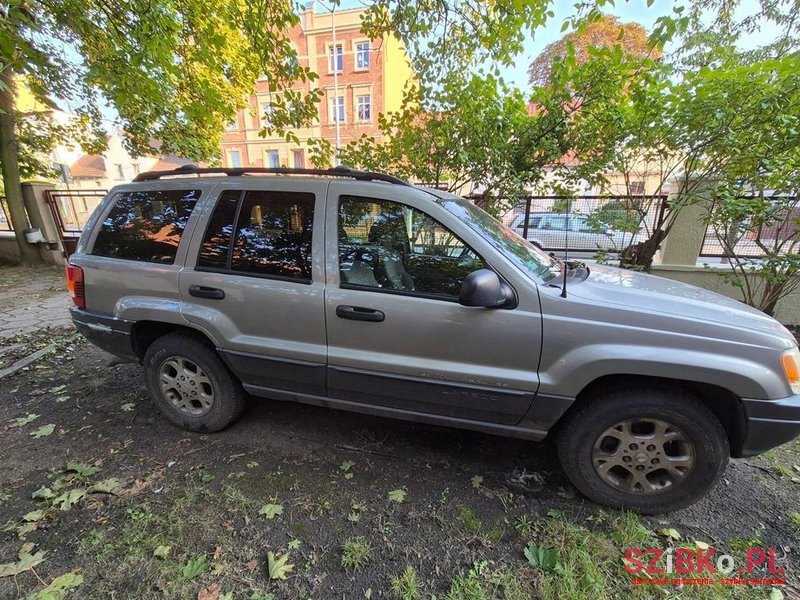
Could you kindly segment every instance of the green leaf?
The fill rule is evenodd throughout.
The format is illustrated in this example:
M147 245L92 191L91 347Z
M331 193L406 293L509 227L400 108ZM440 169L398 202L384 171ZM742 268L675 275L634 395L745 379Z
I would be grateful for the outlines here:
M83 489L73 489L63 493L52 501L53 506L63 511L69 510L87 494L87 490Z
M403 503L407 496L407 492L404 487L390 491L388 494L388 499L393 502L399 503Z
M84 579L83 575L75 573L67 573L54 579L47 587L28 596L28 600L61 600L66 597L69 591L79 586L83 583Z
M98 466L92 466L81 463L71 461L67 463L66 471L71 471L76 473L82 477L87 478L95 474L101 470Z
M672 528L665 528L657 530L657 533L663 537L676 541L681 540L681 535L676 529Z
M119 495L122 491L124 487L123 482L117 478L111 477L100 481L91 486L88 491L90 493L104 493L114 495Z
M53 490L46 486L43 486L38 489L32 493L32 498L37 499L46 500L54 498L56 495Z
M27 416L14 419L10 421L10 427L21 427L32 422L37 419L41 415L30 413Z
M530 542L525 548L523 552L529 563L533 567L542 571L550 571L554 570L557 564L557 553L555 549L545 546L538 546Z
M277 557L270 551L267 555L267 567L269 578L272 580L285 580L290 572L293 570L294 564L287 564L289 557L288 553Z
M768 595L769 600L782 600L784 599L784 595L782 591L781 590L777 588L773 588L769 593L769 597Z
M157 558L164 559L168 558L172 547L168 545L160 545L155 548L153 552L153 556Z
M203 474L201 477L201 481L204 483L208 483L214 481L215 477L214 475L210 474Z
M4 577L15 576L36 566L44 561L46 551L41 551L32 553L35 544L27 543L22 546L19 552L19 561L12 563L0 564L0 577Z
M471 479L472 486L477 489L478 488L480 488L483 482L483 477L478 475L474 475Z
M194 579L206 572L209 568L207 560L205 556L200 556L196 558L189 560L184 566L182 570L182 575L184 579L189 580Z
M22 517L23 521L31 523L35 523L40 521L47 515L47 511L43 509L39 509L27 513Z
M264 516L268 519L272 519L278 515L282 515L284 509L282 505L276 504L266 504L261 507L259 514Z
M136 404L134 403L126 403L121 405L121 410L125 412L131 412L135 410Z
M43 426L34 431L29 434L32 437L36 439L48 436L54 432L55 428L55 424L50 424Z

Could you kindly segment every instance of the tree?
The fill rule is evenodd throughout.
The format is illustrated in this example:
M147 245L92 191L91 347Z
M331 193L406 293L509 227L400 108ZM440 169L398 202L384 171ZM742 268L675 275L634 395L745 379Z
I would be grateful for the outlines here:
M300 20L291 1L229 0L210 4L202 0L129 0L101 4L87 0L10 0L0 5L0 159L10 214L24 263L38 261L38 253L23 240L26 218L22 201L14 89L17 76L25 76L35 96L44 102L52 99L69 101L88 125L99 129L101 99L115 107L128 149L134 154L147 152L155 140L164 152L202 160L217 154L225 124L242 107L260 75L269 74L270 89L283 91L271 119L273 128L285 132L292 124L313 119L321 91L305 93L291 88L293 83L316 77L307 67L301 67L286 32Z
M619 45L625 55L633 57L659 56L660 52L651 46L647 31L639 23L621 23L617 17L602 14L598 19L587 23L582 27L565 35L559 40L550 44L534 59L529 68L529 80L532 87L545 86L550 82L553 71L554 62L563 61L569 52L578 64L590 59L589 48L612 48Z
M365 135L342 148L340 154L343 163L365 169L385 171L404 178L456 193L481 193L483 203L494 212L498 211L497 200L507 201L524 192L525 187L542 178L544 166L558 159L565 150L557 139L564 119L547 114L529 115L526 100L520 91L507 89L491 76L473 76L465 79L459 74L453 74L442 80L442 89L423 98L418 87L408 92L400 111L379 116L379 128L385 140L382 144L373 137ZM329 160L330 147L318 154L317 160L324 163ZM325 146L323 141L316 140L317 147Z

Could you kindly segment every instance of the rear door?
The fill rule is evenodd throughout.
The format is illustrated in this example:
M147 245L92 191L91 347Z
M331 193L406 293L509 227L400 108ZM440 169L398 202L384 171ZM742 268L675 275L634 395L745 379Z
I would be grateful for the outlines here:
M267 393L274 390L325 395L326 337L324 307L324 210L327 182L313 179L253 179L241 177L219 184L215 201L207 204L199 226L192 237L185 268L180 274L179 283L185 318L206 332L218 345L222 355L250 392Z
M493 310L460 306L457 299L461 283L468 273L488 265L515 286L514 269L493 259L488 244L423 192L402 186L339 181L330 183L326 225L326 314L329 350L328 393L333 398L376 405L408 412L433 414L474 421L512 425L518 423L528 410L538 385L537 369L541 342L541 323L537 291L521 293L518 308Z

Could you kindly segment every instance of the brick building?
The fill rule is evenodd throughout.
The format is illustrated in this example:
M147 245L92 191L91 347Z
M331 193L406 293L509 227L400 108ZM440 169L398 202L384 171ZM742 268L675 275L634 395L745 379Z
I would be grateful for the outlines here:
M324 91L317 120L309 127L295 131L300 141L299 145L279 137L262 138L258 135L268 117L271 97L266 80L260 80L245 109L240 111L224 135L221 151L222 165L227 167L246 166L262 167L279 166L300 167L308 165L306 140L322 137L335 142L335 117L340 118L340 138L342 146L364 134L378 136L378 114L400 109L403 88L413 76L406 52L401 42L391 35L371 41L360 32L362 9L339 10L335 11L336 49L333 48L332 16L330 12L316 12L313 3L307 6L301 17L300 24L291 31L290 38L298 53L300 64L319 74L319 79L301 85L305 90L318 88ZM334 68L338 69L338 99L334 92Z

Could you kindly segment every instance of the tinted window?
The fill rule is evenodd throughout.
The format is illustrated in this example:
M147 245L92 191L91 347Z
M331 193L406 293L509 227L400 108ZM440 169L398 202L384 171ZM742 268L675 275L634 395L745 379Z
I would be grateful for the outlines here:
M307 193L295 193L264 191L252 191L245 194L239 214L230 266L235 271L288 278L311 282L311 261L312 227L315 195Z
M231 238L233 233L233 225L237 207L241 192L234 190L227 190L222 193L209 222L200 250L197 265L206 268L225 269L229 268L228 262Z
M186 224L200 194L199 190L168 190L160 191L125 192L118 195L111 210L101 226L94 245L93 254L103 256L139 261L166 264L172 264Z
M485 262L457 236L424 212L405 205L390 201L344 196L340 199L339 216L339 245L341 281L345 284L441 296L458 297L462 281L470 272L485 267Z

